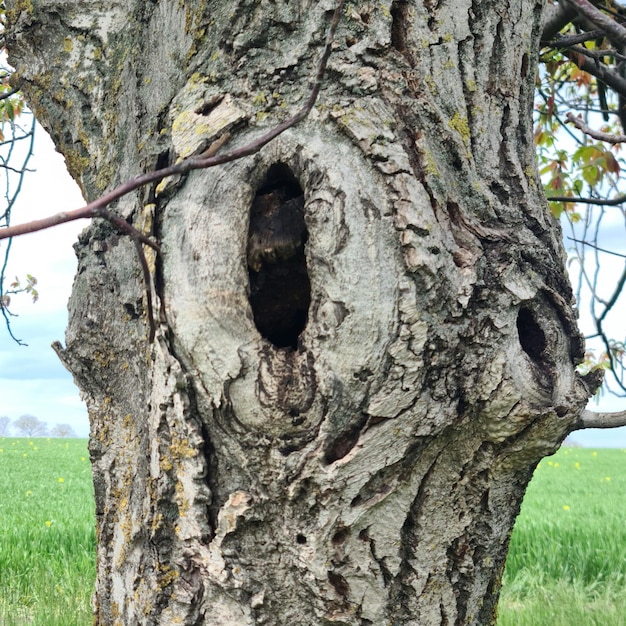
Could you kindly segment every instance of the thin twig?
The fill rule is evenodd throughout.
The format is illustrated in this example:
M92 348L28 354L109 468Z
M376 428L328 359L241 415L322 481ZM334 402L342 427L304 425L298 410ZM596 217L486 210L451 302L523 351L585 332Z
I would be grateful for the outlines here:
M542 40L541 45L554 48L567 48L590 40L594 40L604 36L605 34L602 29L595 30L571 35L559 35L554 39L547 41Z
M626 259L626 255L622 254L602 248L590 242L578 239L572 237L568 237L567 239L590 247L601 252L612 255L622 258Z
M626 59L624 55L614 50L608 49L589 50L583 46L573 45L568 48L569 50L575 53L581 54L595 60L597 62L602 62L605 57L609 56L621 61Z
M579 203L601 206L616 206L626 202L626 194L610 199L589 198L568 196L551 196L547 197L547 201L554 202Z

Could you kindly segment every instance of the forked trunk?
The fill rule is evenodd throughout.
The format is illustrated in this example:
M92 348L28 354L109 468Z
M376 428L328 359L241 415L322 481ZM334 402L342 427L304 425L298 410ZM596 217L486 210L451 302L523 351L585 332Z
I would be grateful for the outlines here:
M251 157L146 188L121 200L114 210L161 242L162 255L150 258L157 332L151 343L146 291L133 243L104 222L93 223L77 244L79 262L63 359L79 383L89 408L98 530L96 625L390 625L487 624L493 622L509 536L529 478L539 458L555 450L578 416L590 392L574 369L582 356L558 226L547 210L535 168L531 112L542 3L531 0L424 2L346 3L322 91L311 116ZM28 98L90 200L121 181L203 150L227 129L233 136L224 149L242 145L295 111L307 96L334 7L334 2L240 1L13 2L9 3L10 51Z

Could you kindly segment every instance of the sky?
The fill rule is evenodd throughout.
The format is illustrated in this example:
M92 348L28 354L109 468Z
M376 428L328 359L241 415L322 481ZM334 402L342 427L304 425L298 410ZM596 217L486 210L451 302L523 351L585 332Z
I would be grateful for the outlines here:
M13 341L4 327L4 319L0 317L0 416L8 416L12 421L25 414L33 415L51 427L57 424L69 424L79 436L87 437L89 428L87 411L71 376L62 365L50 345L57 340L64 344L64 333L67 322L67 303L77 265L72 245L88 222L83 220L55 227L50 230L14 238L6 276L10 280L16 275L23 278L27 272L38 279L39 301L34 304L26 295L13 297L11 311L16 314L11 323L13 334L29 345L20 347ZM20 194L12 212L12 224L20 223L84 205L80 191L67 172L63 157L55 152L52 142L39 125L35 133L34 155L28 166L35 171L27 174ZM4 251L6 244L3 240L0 244L0 250Z
M71 376L64 368L50 345L57 340L64 344L64 334L67 321L67 304L76 268L76 261L72 245L88 222L82 220L13 239L8 276L31 274L38 278L39 301L33 304L27 296L13 298L12 311L18 315L12 321L12 332L29 346L19 346L10 337L4 328L0 327L0 416L8 416L12 421L24 414L34 415L51 427L58 423L69 424L79 436L86 437L89 431L87 411ZM82 206L84 202L79 189L67 172L63 157L56 152L50 139L42 128L37 127L34 157L29 166L36 171L28 175L12 215L12 222L16 224ZM576 444L591 447L613 447L626 448L626 427L611 430L590 429L573 433L570 439ZM626 409L626 399L604 394L598 403L593 399L588 407L592 410L616 411ZM624 332L619 317L618 309L616 332ZM623 237L622 226L614 231ZM586 314L582 311L583 322Z

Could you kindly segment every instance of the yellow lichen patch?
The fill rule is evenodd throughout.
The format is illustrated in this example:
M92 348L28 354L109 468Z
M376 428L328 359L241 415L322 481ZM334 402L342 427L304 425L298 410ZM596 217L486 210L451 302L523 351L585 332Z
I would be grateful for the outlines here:
M163 517L162 513L158 513L153 520L151 524L151 529L153 533L157 531L162 525Z
M135 426L134 421L131 415L132 414L126 414L122 420L123 426L126 429L130 429L134 430Z
M432 176L439 176L440 172L436 161L433 156L430 152L426 151L424 154L425 169L426 173Z
M157 563L157 581L160 588L162 589L170 585L177 580L179 576L179 572L172 569L169 565L161 563Z
M7 21L10 23L14 23L21 12L25 12L28 14L33 14L33 7L32 0L17 0L17 1L12 9L7 9L6 12Z
M438 94L438 89L437 84L434 79L431 75L427 75L424 77L424 81L427 86L431 92L431 93L435 95Z
M89 165L89 160L87 157L81 156L77 150L67 148L69 149L62 150L65 157L67 169L72 177L77 180L81 177L83 172Z
M467 145L469 144L470 136L470 130L467 118L463 116L461 116L459 112L456 112L452 118L449 123L450 128L451 128L459 133L464 143Z
M110 436L108 423L107 422L109 418L105 415L103 419L104 425L100 428L98 432L97 439L99 442L104 444L109 442Z
M267 99L266 95L262 92L258 92L260 93L255 94L252 99L252 104L255 106L262 106L267 104Z
M118 525L122 533L125 543L120 551L116 560L116 565L119 569L127 558L127 547L133 536L133 526L131 516L127 513Z
M186 458L195 458L198 454L198 450L190 445L188 439L179 439L173 436L172 442L169 447L171 457L175 460L180 460Z
M63 48L64 52L69 53L73 50L74 46L74 44L70 36L65 37L65 38L63 42Z
M188 501L184 496L184 486L180 480L178 480L175 487L176 493L176 502L178 507L179 517L185 517L190 509L190 505Z
M207 148L221 133L225 132L244 119L245 115L244 111L239 107L231 96L227 94L207 115L191 110L185 110L178 114L172 124L172 142L179 158L184 159ZM202 103L198 103L200 109Z
M536 170L534 166L528 166L524 169L524 173L525 175L527 180L532 188L536 188Z
M115 361L115 356L111 353L107 353L97 350L93 352L93 360L96 365L101 368L110 367L111 363Z

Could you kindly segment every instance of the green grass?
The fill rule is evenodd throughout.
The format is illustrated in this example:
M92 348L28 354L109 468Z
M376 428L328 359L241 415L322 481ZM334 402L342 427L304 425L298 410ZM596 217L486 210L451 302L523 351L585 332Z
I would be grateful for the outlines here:
M513 535L505 572L497 626L626 626L626 450L595 450L579 448L563 448L555 455L541 461L529 486Z
M626 626L626 451L566 448L541 462L530 485L511 542L500 606L499 626ZM0 626L87 626L93 623L90 601L95 572L94 504L86 441L57 439L0 439Z
M95 531L93 490L86 441L73 439L20 439L0 438L0 626L86 626L93 623L90 598L95 576Z

